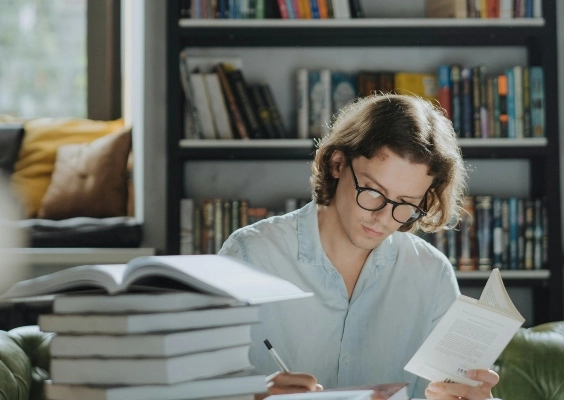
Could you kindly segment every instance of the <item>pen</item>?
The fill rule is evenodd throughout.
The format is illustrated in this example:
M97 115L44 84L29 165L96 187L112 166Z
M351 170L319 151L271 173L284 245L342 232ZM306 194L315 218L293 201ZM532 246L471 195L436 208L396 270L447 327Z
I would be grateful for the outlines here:
M266 339L264 342L269 352L272 356L283 372L289 372L289 370L276 351L268 340Z

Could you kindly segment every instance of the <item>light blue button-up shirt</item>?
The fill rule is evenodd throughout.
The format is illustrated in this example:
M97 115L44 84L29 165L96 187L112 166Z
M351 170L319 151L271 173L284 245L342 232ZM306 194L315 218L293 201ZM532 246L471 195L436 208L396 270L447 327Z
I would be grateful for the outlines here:
M234 232L225 243L219 254L238 257L265 271L292 282L305 291L314 293L314 297L266 304L261 307L261 323L252 327L251 362L259 372L267 374L280 370L262 342L266 339L270 341L291 371L312 373L325 388L356 386L392 382L409 381L413 397L424 397L424 390L428 382L405 371L404 367L442 316L460 293L452 266L445 256L428 243L412 234L397 232L391 235L372 251L365 263L349 300L344 280L325 254L319 236L316 204L312 202L304 207L289 214L264 220Z

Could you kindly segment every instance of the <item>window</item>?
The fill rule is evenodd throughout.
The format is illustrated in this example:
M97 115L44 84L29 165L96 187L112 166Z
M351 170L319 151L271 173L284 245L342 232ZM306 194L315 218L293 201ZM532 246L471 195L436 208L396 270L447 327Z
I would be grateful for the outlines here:
M58 117L62 116L87 117L87 0L2 0L2 10L0 17L0 113L20 117Z

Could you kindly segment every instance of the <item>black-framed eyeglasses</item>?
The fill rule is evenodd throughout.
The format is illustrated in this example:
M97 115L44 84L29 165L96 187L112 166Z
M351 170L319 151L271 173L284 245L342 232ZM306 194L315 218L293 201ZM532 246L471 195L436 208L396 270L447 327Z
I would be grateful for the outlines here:
M368 211L377 211L384 208L388 203L392 205L392 217L398 222L402 224L411 224L427 214L424 210L414 204L402 202L397 202L390 200L382 193L375 189L364 187L360 187L351 163L349 165L351 170L356 191L357 191L356 202L362 208ZM426 208L426 196L424 207Z

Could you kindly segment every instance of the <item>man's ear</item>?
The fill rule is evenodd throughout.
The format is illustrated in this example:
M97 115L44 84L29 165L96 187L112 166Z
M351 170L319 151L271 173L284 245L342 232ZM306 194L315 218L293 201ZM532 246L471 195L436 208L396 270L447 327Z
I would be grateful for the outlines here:
M347 164L346 165L347 160L346 157L343 152L339 150L335 150L332 155L331 158L330 165L331 163L331 173L334 178L338 179L340 174Z

